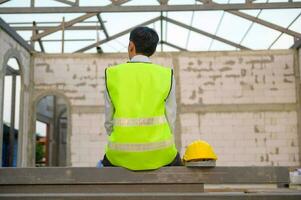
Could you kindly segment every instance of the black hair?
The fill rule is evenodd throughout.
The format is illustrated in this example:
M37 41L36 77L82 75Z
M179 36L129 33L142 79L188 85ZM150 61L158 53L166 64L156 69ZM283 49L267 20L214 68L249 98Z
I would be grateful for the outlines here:
M159 41L159 37L156 31L153 29L146 27L137 27L133 29L130 34L130 42L131 40L134 44L136 49L136 53L140 53L144 55L149 57L150 56L155 52L157 45Z

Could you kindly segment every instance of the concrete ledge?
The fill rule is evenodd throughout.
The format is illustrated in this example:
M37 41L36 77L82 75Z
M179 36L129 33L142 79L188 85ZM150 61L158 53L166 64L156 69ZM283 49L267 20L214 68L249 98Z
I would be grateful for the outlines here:
M216 200L225 199L275 199L296 200L301 198L301 191L284 188L266 189L245 189L241 190L229 189L225 189L217 191L204 190L204 184L244 184L249 185L253 184L280 185L289 184L288 167L226 167L204 168L168 167L152 171L142 171L136 172L117 167L99 169L95 168L0 168L0 199L45 200L69 199L76 200L83 199L87 200L102 199L116 200L123 199L136 200L160 199L169 200L185 199L193 200L212 199Z
M167 167L152 171L140 171L136 172L117 167L105 168L68 168L57 167L53 168L0 168L0 187L4 185L21 185L66 184L192 184L196 183L215 184L289 184L289 175L287 167L226 167L204 168L171 167Z
M256 200L300 200L301 196L301 191L288 191L286 192L264 192L254 193L232 192L204 193L183 193L179 194L171 193L112 193L79 193L57 194L53 193L37 194L0 194L0 199L7 199L11 200L15 199L30 200L35 200L39 199L48 200L68 199L75 200L96 200L103 199L114 200L152 200L156 199L165 200L206 200L210 199L215 200L251 200L249 199Z

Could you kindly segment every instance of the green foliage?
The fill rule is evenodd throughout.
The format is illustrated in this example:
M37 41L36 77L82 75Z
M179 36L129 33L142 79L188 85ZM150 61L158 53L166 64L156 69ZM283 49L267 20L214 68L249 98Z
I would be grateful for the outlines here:
M38 143L36 145L36 162L38 162L42 161L42 160L44 156L44 149L42 144Z

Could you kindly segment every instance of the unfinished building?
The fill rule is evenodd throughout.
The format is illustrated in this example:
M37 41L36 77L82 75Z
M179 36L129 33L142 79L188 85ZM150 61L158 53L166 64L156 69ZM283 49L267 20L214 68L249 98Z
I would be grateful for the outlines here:
M183 154L186 146L195 139L207 140L214 148L219 158L217 166L296 166L300 164L300 61L301 55L299 50L301 34L295 31L250 15L238 10L253 9L279 9L300 8L300 2L272 3L235 4L235 8L230 4L218 4L211 1L184 5L171 5L159 0L160 5L144 6L125 5L129 1L112 1L112 5L93 7L80 6L77 1L59 1L67 6L54 8L37 7L32 0L29 7L1 7L0 11L2 15L37 13L87 13L69 21L58 22L58 26L47 26L35 21L30 24L23 22L9 24L1 19L1 61L1 76L0 129L2 134L4 125L3 117L5 109L10 111L9 121L10 132L17 128L18 136L15 140L17 148L5 150L16 156L16 165L24 167L36 165L36 122L41 122L45 125L46 137L46 166L94 166L103 157L106 140L106 134L103 126L104 120L104 101L103 97L104 83L104 69L109 66L125 62L127 58L127 53L105 53L101 47L104 44L129 33L131 28L109 36L106 26L99 13L130 12L159 12L159 16L140 24L145 26L157 23L163 25L175 25L186 29L195 34L208 37L233 47L234 51L193 52L165 40L161 30L161 50L151 59L155 63L174 68L177 88L177 100L178 108L175 138L178 150ZM204 10L222 10L231 14L276 31L281 35L285 34L295 39L290 49L272 50L253 50L249 47L218 36L168 17L168 11L192 11L196 12ZM64 45L68 40L64 35L70 31L90 30L97 29L104 34L105 38L71 53L64 53ZM58 53L45 53L43 38L60 30L63 36L59 41ZM28 31L32 32L30 44L25 41L17 32ZM97 25L89 26L84 24L93 16L97 20ZM179 50L179 52L165 52L163 45ZM98 53L83 53L88 50L98 47ZM4 93L9 93L11 103L7 103ZM300 21L299 13L290 24ZM4 90L6 82L11 82L9 89ZM12 165L13 159L5 161ZM5 5L7 1L0 2Z
M189 1L167 0L150 1L120 0L103 1L69 0L28 1L0 0L0 195L0 199L122 199L249 199L300 199L300 190L293 190L288 171L301 165L301 92L300 88L301 62L301 1L253 1L193 0ZM218 157L215 168L168 167L158 170L138 173L119 168L95 168L97 162L103 158L107 137L104 126L104 112L105 68L127 61L128 34L135 26L148 26L154 28L160 36L157 52L151 59L153 63L173 68L176 85L177 117L174 135L177 149L183 155L188 144L199 138L210 143Z

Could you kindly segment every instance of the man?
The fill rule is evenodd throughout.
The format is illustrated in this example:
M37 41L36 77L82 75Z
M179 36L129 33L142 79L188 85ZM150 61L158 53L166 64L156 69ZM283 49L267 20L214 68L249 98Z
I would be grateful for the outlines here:
M127 63L109 67L105 70L105 80L106 84L105 97L105 127L109 136L105 155L102 162L103 166L119 166L127 168L131 170L148 170L160 168L161 166L181 165L181 160L174 143L173 135L175 126L176 110L175 85L172 69L152 64L149 58L155 52L159 39L158 35L153 29L146 27L136 27L130 34L130 40L128 48L128 53L130 61Z

